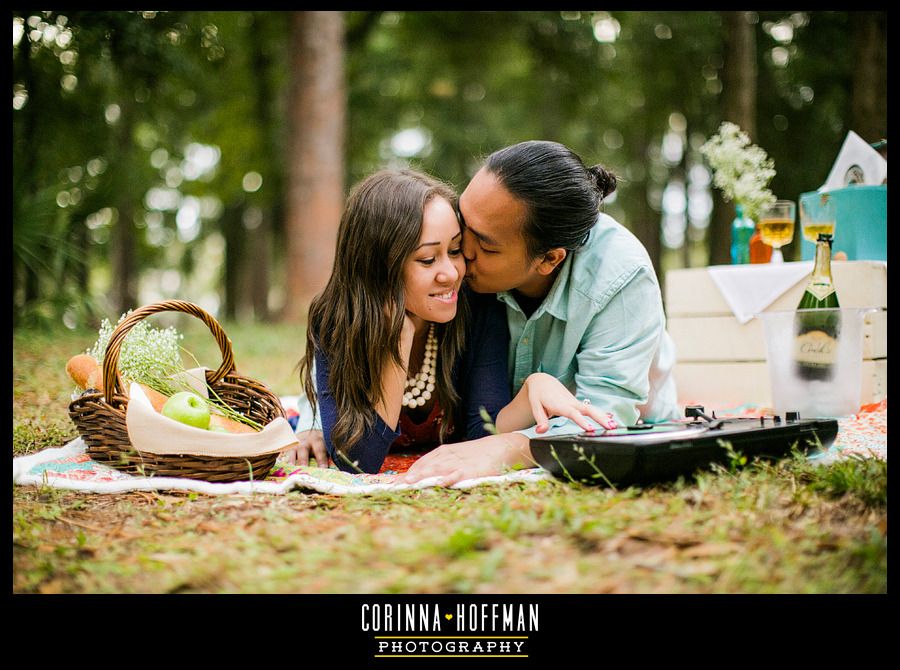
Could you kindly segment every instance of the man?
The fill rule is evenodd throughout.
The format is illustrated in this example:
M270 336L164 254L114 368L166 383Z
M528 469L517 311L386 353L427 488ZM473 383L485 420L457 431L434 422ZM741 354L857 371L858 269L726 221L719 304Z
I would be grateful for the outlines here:
M674 381L670 374L675 350L666 332L662 298L654 270L644 247L628 230L598 210L604 198L615 189L615 177L599 166L586 168L579 157L564 146L553 142L524 142L493 153L459 198L459 209L463 230L463 252L467 262L467 284L478 293L495 293L506 306L510 335L510 377L514 394L530 372L545 371L558 378L577 395L609 410L620 424L632 424L640 416L653 422L677 417Z
M648 253L632 233L599 210L604 198L616 188L615 177L599 166L587 168L573 151L556 142L528 141L493 152L458 199L468 286L478 293L494 293L505 306L510 333L509 370L512 395L517 393L531 373L544 372L560 380L577 397L610 413L619 425L668 420L678 417L676 390L671 372L675 361L674 346L666 331L660 289ZM445 445L421 457L408 473L407 482L440 474L455 479L483 474L500 465L529 464L527 444L517 437L510 443L510 452L499 456L468 448L469 443ZM319 433L300 433L299 463L310 448L318 456L325 451ZM581 430L568 419L559 418L549 423L553 433Z

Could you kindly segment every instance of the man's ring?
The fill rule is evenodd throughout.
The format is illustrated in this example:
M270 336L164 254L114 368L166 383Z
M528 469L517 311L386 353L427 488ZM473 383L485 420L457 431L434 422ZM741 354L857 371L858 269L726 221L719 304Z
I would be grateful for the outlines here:
M586 398L581 402L586 405L590 405L591 403L590 399Z

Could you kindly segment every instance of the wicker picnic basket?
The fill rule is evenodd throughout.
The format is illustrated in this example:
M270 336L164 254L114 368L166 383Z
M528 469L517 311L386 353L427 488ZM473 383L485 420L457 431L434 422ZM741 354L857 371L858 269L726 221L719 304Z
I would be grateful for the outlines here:
M106 394L95 390L84 393L69 404L69 415L87 446L87 454L93 459L120 470L135 474L185 478L222 482L265 478L277 459L277 453L245 457L225 457L173 454L165 455L137 451L130 442L126 426L127 393L118 368L119 353L123 341L132 327L148 316L167 311L183 312L201 319L208 327L215 338L223 357L220 368L206 371L208 385L228 406L264 426L285 414L279 399L261 383L236 373L231 342L217 321L203 309L187 301L169 300L147 305L135 310L118 325L111 335L103 360L103 384Z

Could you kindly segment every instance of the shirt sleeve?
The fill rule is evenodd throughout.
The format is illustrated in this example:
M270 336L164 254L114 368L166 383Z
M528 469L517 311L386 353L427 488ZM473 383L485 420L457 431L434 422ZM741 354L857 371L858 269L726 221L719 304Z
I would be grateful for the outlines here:
M329 456L339 469L350 472L375 474L380 470L391 445L401 433L390 428L373 409L374 425L365 431L361 439L343 454L339 454L335 448L331 438L333 427L337 420L337 406L329 382L329 362L318 349L315 354L316 368L317 404L320 411L324 442Z
M296 433L314 429L318 430L322 430L321 409L318 402L314 413L311 404L304 389L301 384L300 395L297 397L296 408L299 414L297 424L295 428ZM318 379L316 371L316 356L312 363L312 380L314 389L318 389Z
M649 373L665 330L665 318L658 286L646 269L642 269L614 295L603 309L592 318L584 334L577 355L577 371L575 375L576 395L577 399L589 399L593 405L613 414L619 425L630 425L636 422L640 414L639 407L647 402L650 391Z
M461 397L462 419L466 428L466 439L477 439L487 435L480 410L484 409L494 423L500 410L511 401L508 368L509 332L504 305L497 300L494 294L477 294L467 290L466 298L469 303L470 317L470 326L467 331L466 346L460 362L459 386Z

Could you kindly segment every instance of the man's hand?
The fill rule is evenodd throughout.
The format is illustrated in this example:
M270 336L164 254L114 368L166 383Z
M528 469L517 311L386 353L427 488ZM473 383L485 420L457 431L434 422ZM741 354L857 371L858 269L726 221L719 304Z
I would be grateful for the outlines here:
M282 452L282 457L289 463L304 466L308 465L310 454L314 456L317 466L325 468L329 467L329 460L322 431L318 430L308 430L296 434L298 440L298 444Z

